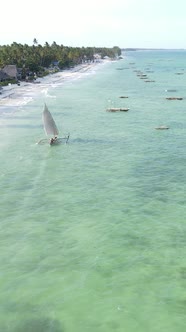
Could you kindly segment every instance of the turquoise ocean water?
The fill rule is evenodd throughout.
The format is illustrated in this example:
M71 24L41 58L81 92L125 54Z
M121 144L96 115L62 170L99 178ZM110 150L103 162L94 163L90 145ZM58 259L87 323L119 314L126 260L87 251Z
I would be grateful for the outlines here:
M123 60L99 65L73 79L61 80L17 88L7 103L0 102L0 130L1 134L0 175L1 190L0 211L0 331L11 332L184 332L186 327L186 165L186 51L138 51L125 53ZM60 130L71 133L69 144L51 147L47 145L36 145L37 140L45 137L41 117L45 101ZM104 111L109 107L130 107L129 112L111 113ZM148 76L149 83L137 76L139 71ZM155 130L160 125L169 126L170 130ZM183 100L165 100L172 97L183 97Z

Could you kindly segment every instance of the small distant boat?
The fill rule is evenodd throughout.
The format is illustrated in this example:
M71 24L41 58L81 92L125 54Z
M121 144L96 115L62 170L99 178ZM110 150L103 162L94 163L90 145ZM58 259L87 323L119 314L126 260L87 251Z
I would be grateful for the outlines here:
M62 143L63 139L67 143L69 139L70 135L70 134L64 137L58 137L59 133L57 126L48 108L45 103L43 114L42 112L42 117L44 129L47 136L52 136L49 140L49 142L48 139L43 139L38 142L38 144L42 144L46 142L47 140L49 143L50 145L54 145Z
M160 130L166 130L170 128L167 126L158 126L160 127L156 127L155 129Z
M110 112L125 112L129 110L129 108L109 108L105 111Z
M165 99L170 100L183 100L183 98L181 97L168 97Z

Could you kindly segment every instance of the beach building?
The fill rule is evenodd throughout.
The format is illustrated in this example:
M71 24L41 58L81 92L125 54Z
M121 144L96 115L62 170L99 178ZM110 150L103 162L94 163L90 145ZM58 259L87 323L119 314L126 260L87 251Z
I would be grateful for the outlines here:
M101 55L97 53L98 54L94 54L94 61L96 62L100 62L101 60Z
M8 79L15 79L17 80L18 75L17 66L15 65L6 65L0 72L0 79L2 78L3 80Z

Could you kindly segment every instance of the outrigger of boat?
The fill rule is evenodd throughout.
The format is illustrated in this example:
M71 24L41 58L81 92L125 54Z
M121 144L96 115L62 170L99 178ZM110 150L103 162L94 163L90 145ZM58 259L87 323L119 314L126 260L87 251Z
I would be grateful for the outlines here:
M64 139L66 144L67 144L70 137L70 134L69 134L65 137L57 137L57 136L53 138L53 137L50 139L49 144L52 145L56 145L61 144Z
M129 110L129 108L110 108L105 111L109 112L125 112Z

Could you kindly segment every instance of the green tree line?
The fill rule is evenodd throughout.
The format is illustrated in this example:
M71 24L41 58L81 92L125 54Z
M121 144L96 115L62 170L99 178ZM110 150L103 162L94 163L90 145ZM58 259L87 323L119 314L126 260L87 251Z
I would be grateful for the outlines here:
M0 46L0 68L2 68L6 65L15 65L23 70L26 68L33 72L37 73L42 72L47 68L49 68L54 62L58 62L58 67L61 69L67 68L81 63L87 61L94 61L94 55L99 54L103 59L106 55L111 58L121 55L121 49L115 45L113 48L98 47L72 47L61 45L59 45L54 41L51 45L47 42L45 42L44 46L38 43L36 39L33 40L33 45L22 44L14 42L10 45L4 45Z

